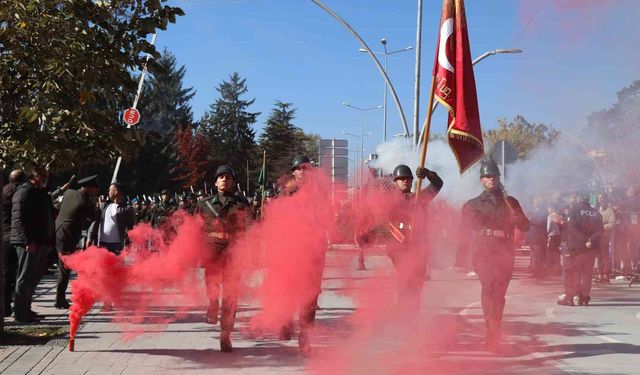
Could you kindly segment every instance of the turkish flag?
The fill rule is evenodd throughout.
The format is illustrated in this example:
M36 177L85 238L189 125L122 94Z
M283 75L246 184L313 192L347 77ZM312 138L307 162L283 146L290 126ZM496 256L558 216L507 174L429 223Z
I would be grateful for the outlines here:
M449 111L447 132L449 144L458 162L461 174L484 156L484 150L474 75L468 36L466 18L463 0L444 0L434 67L435 91L435 98Z

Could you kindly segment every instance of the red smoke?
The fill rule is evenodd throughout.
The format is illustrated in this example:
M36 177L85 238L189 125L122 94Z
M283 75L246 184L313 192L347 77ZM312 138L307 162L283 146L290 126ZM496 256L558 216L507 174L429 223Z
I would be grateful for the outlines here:
M209 250L204 244L202 219L179 213L173 216L167 228L175 228L175 232L164 233L153 229L147 224L140 224L128 233L132 242L119 257L101 248L93 247L63 258L66 265L78 273L78 278L71 285L73 303L70 312L71 336L73 338L80 322L96 301L111 302L115 307L115 320L124 323L139 323L149 319L148 314L153 307L164 306L176 307L177 311L172 315L152 319L152 322L165 324L174 320L184 314L190 306L202 302L201 283L198 279L195 270Z

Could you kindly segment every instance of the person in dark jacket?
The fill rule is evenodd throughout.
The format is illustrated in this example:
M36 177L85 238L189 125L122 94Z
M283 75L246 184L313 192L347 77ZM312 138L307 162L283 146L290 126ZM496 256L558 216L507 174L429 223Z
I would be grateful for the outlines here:
M556 302L560 305L574 306L574 297L577 297L579 305L587 305L590 300L590 294L592 283L593 270L596 256L600 249L600 242L604 227L602 217L598 210L590 206L588 193L582 193L577 195L577 202L570 210L567 218L564 224L567 232L567 252L563 254L564 282L565 294Z
M38 317L31 309L31 302L39 276L41 263L54 243L54 212L50 196L42 186L47 177L47 173L44 169L36 168L30 174L27 181L18 187L12 199L12 211L10 241L15 247L18 258L18 271L15 290L14 311L16 321L23 323L33 323L39 321Z
M499 167L492 159L484 160L480 169L480 180L485 190L477 197L466 202L462 209L462 227L464 240L471 249L473 267L478 276L482 287L481 302L487 329L486 340L487 347L490 351L500 352L500 344L501 326L505 302L505 297L513 272L515 253L515 247L513 242L514 230L527 231L529 227L529 221L516 198L507 195L501 183Z
M97 196L99 189L96 175L79 180L78 184L82 187L78 190L72 189L67 190L64 194L60 210L55 222L56 234L56 249L60 255L67 255L72 253L81 248L80 243L83 229L87 228L91 222L95 220L97 213L96 203L91 198ZM61 309L65 309L69 308L69 304L65 297L70 275L70 269L66 268L61 260L58 263L58 281L57 285L55 307Z
M10 243L11 222L12 198L16 191L18 186L27 181L27 174L22 170L13 170L9 176L9 183L3 186L3 241L2 245L4 250L4 306L5 318L12 314L11 305L13 298L13 293L15 288L18 260L15 247Z

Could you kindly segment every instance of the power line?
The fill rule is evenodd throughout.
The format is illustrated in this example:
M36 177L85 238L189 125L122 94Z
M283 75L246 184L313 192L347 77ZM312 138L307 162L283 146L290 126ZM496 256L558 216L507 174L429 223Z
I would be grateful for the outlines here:
M539 12L545 0L541 0L538 4L537 8L520 33L509 45L513 46L526 32L528 29L530 25L535 18Z

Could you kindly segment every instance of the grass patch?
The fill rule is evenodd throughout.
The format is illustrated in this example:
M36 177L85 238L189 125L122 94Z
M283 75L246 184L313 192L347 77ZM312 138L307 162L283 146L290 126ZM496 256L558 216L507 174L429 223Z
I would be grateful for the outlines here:
M4 333L0 333L0 337L3 345L41 345L45 344L51 340L63 337L68 333L68 327L64 326L36 326L5 327Z

